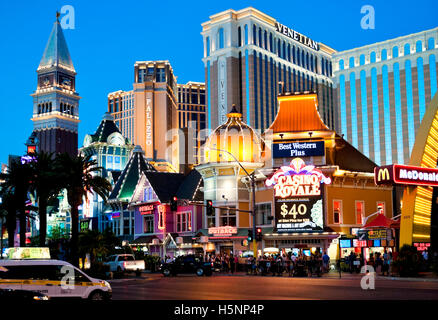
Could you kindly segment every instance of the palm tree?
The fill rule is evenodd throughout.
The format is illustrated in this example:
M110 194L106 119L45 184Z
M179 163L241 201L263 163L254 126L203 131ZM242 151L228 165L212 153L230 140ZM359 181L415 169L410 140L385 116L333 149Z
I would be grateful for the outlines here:
M6 212L5 216L6 220L6 228L8 232L8 247L14 247L14 238L16 227L17 217L15 203L14 205L13 193L9 192L3 188L0 193L0 195L2 198L1 211Z
M67 190L67 198L71 208L71 259L73 264L78 266L78 254L77 250L78 242L78 229L79 225L78 220L78 207L83 203L83 198L87 197L88 193L96 192L105 202L111 189L111 184L104 178L98 175L103 168L97 166L97 162L91 159L91 155L85 157L81 155L77 156L72 156L67 153L57 155L56 160L55 160L61 173L61 177L62 187Z
M30 163L33 170L33 176L31 190L36 192L40 225L39 230L39 242L41 247L46 246L47 228L47 210L48 202L54 197L56 197L61 190L60 174L55 165L53 154L42 151L35 155L35 160Z
M2 174L1 176L5 181L2 186L3 191L11 195L10 211L7 211L13 216L13 211L18 212L20 231L20 246L24 248L26 237L26 202L28 199L28 193L32 180L32 171L29 163L16 160L11 162L11 163L6 174ZM8 225L12 229L13 218L9 219ZM11 235L9 235L9 245L14 246L13 239L11 243ZM9 234L9 227L8 232Z

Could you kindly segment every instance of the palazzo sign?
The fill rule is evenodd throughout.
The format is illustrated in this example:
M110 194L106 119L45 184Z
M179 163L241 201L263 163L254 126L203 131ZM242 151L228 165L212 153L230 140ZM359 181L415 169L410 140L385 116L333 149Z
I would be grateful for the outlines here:
M317 141L315 142L300 142L282 143L274 144L272 145L273 153L274 158L299 157L320 156L324 156L324 141Z
M428 168L395 164L394 164L392 165L377 167L374 169L375 177L374 177L376 185L415 185L434 186L438 186L438 169L432 168Z
M301 158L296 158L291 161L291 165L281 167L271 178L267 179L265 183L268 187L273 186L274 190L275 204L275 229L280 233L314 231L323 231L323 188L321 188L321 183L330 184L332 180L326 176L312 165L306 165Z
M146 127L145 125L146 133L145 139L146 147L146 156L149 157L153 157L153 112L152 101L152 97L151 93L147 93L146 102L146 111L145 115L146 119Z
M285 26L277 22L275 23L276 29L276 31L296 41L301 43L310 48L317 51L319 50L319 46L317 42Z
M139 211L141 215L153 214L154 210L154 205L144 205L139 207Z

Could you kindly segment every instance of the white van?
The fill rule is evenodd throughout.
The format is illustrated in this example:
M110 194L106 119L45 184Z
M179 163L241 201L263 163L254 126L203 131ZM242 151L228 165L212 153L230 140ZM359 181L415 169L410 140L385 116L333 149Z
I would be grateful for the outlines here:
M92 278L88 276L79 269L67 262L58 260L0 260L0 289L30 290L42 293L52 298L78 298L96 300L111 299L112 291L110 284L106 281Z

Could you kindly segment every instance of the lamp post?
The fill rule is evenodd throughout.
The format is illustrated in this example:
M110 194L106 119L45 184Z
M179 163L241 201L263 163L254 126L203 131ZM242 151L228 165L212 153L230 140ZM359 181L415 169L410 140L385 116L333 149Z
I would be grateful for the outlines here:
M251 181L252 201L252 213L253 227L252 225L253 233L253 255L256 260L257 258L257 243L255 237L256 233L256 229L255 208L255 171L251 174L250 175L247 171L239 161L233 154L228 151L220 149L212 148L208 149L226 153L232 157L239 165L243 170L250 180Z

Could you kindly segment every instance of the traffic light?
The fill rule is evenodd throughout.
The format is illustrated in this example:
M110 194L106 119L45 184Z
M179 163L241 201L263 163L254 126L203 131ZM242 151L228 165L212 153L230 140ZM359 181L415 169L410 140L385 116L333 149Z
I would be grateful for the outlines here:
M253 231L252 230L248 230L248 240L250 243L253 239Z
M255 237L256 241L262 241L262 230L261 228L257 228L256 230L256 234Z
M206 200L206 212L207 216L213 216L214 214L214 209L212 200Z
M171 200L170 207L171 207L171 211L177 211L177 205L178 207L177 201L177 197L175 196L173 196Z

